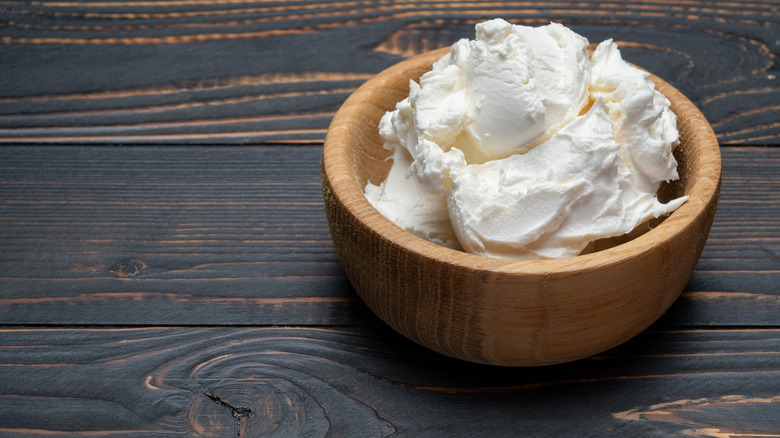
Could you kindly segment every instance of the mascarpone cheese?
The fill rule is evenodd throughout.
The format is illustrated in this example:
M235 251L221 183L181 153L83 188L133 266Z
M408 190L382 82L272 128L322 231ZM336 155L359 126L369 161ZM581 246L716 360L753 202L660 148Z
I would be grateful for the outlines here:
M368 183L364 193L378 211L402 228L434 242L481 255L519 259L558 258L576 256L593 240L626 234L647 220L672 212L688 198L682 197L662 205L655 195L661 182L678 178L672 150L678 142L675 114L669 110L669 101L653 87L648 74L624 62L614 42L604 41L589 59L586 39L557 23L535 28L513 25L498 19L476 25L476 40L460 40L417 83L410 81L410 95L382 117L379 130L386 149L393 151L390 175L378 186Z

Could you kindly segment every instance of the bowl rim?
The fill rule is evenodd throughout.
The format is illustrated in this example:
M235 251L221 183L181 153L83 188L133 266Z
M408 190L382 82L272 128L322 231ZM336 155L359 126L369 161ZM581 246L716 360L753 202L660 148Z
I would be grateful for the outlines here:
M436 244L400 228L375 209L364 195L364 188L359 186L352 176L337 169L349 169L349 143L341 140L348 137L349 129L363 129L348 117L356 108L379 109L376 105L366 98L386 81L398 74L404 74L411 79L418 80L414 75L417 71L428 72L431 68L431 64L449 51L448 46L411 57L384 70L364 83L348 98L335 114L327 133L322 152L322 178L327 179L331 192L360 223L392 244L426 258L473 270L486 270L497 273L516 275L540 275L586 271L622 263L643 253L649 253L686 230L699 216L704 215L713 198L718 197L721 179L721 160L719 144L707 120L694 104L677 89L653 73L648 72L657 89L669 99L680 124L680 114L685 112L687 120L696 120L703 123L693 127L690 137L705 154L701 166L700 177L693 181L686 193L690 198L655 228L629 241L597 252L560 259L520 260L490 257L453 249Z

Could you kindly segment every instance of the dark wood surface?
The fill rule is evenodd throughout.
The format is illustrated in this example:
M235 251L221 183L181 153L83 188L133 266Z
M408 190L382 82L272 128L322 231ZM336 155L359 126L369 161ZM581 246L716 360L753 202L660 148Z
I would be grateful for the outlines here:
M780 66L780 3L775 1L509 2L319 2L228 0L37 2L0 0L0 271L0 436L401 436L408 437L483 436L780 436ZM594 41L614 37L628 60L657 74L684 92L707 116L723 147L723 189L715 222L700 262L682 296L662 319L636 338L597 357L553 367L513 369L468 364L436 355L400 337L370 313L346 280L328 234L319 180L320 149L331 118L343 100L367 78L404 58L473 35L473 24L493 16L533 25L558 20Z

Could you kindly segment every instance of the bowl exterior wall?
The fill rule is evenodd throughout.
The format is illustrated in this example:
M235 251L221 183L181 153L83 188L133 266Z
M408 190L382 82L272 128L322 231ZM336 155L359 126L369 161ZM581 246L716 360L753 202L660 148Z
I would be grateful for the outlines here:
M679 237L624 261L584 272L538 273L516 274L510 265L506 270L487 264L481 268L470 269L408 251L388 241L361 222L339 202L326 202L326 210L337 251L348 278L362 299L379 317L399 333L428 348L448 356L479 363L509 366L534 366L568 362L597 354L626 341L643 330L663 314L679 296L691 275L704 246L715 213L715 203L687 227Z

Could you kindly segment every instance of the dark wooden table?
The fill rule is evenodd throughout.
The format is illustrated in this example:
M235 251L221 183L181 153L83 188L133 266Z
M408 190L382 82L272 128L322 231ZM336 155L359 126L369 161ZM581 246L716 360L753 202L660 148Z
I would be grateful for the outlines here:
M780 52L780 1L382 2L361 1L321 2L232 0L0 1L0 435L364 437L671 436L751 437L780 435ZM353 90L377 72L409 56L473 36L473 24L495 16L533 26L556 20L596 42L612 37L619 42L625 58L662 76L694 101L711 123L723 147L723 188L717 216L701 261L680 299L660 321L628 343L591 359L545 368L497 368L455 361L420 348L391 331L365 307L345 278L328 233L319 180L320 149L333 113Z

